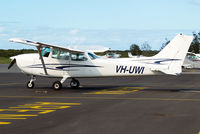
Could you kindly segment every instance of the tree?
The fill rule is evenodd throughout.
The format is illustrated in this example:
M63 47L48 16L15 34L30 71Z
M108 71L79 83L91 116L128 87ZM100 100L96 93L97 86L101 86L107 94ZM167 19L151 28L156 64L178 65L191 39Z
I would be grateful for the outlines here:
M141 51L139 46L136 44L132 44L130 47L130 51L132 55L141 55L142 53L142 51Z
M168 44L170 43L170 39L169 41L166 37L165 39L165 43L162 43L162 45L160 49L161 50Z
M151 46L147 43L149 42L144 42L141 47L143 57L144 56L150 56L151 54Z
M151 46L147 43L149 42L144 42L141 47L141 50L146 51L150 51L151 50Z
M199 54L200 50L200 32L198 33L193 32L194 39L193 40L189 49L189 52L191 52Z

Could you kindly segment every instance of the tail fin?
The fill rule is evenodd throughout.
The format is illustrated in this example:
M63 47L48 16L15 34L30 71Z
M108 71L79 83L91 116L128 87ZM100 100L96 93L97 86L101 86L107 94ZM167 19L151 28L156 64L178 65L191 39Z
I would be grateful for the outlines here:
M158 63L165 62L167 65L167 69L165 69L159 70L167 74L174 74L172 75L180 74L182 71L182 66L186 55L191 43L193 39L193 36L187 36L182 34L178 34L173 40L171 40L169 44L162 50L156 55L155 54L154 58L163 59L159 61L156 62Z
M130 53L132 52L128 52L128 56L129 58L133 58L134 56Z

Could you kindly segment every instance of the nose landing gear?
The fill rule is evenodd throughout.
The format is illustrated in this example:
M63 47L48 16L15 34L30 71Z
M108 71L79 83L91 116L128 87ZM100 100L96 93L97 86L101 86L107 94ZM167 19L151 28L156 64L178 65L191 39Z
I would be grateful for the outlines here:
M34 88L34 82L36 79L37 78L33 75L32 77L31 75L31 79L27 84L27 88L31 88L30 89Z

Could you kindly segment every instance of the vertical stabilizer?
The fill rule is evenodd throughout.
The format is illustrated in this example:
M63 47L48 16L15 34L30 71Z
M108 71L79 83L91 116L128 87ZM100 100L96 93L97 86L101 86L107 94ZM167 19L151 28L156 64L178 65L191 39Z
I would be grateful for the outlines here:
M168 68L164 70L160 70L163 72L167 74L180 74L182 71L182 66L186 55L193 39L193 36L187 36L182 34L178 34L173 40L171 40L169 44L161 50L158 54L153 57L159 60L160 58L162 63L163 61L167 64Z

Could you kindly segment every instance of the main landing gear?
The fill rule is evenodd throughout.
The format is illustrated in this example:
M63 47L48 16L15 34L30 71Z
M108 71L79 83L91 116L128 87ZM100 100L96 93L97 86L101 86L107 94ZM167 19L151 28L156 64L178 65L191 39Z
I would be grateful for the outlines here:
M64 83L66 81L67 77L62 77L64 78L60 81L55 81L52 86L54 90L60 90L62 87L62 83Z
M62 87L62 83L64 83L64 81L68 78L64 78L60 81L55 81L53 84L54 91L55 90L60 90ZM75 89L79 88L80 84L79 81L74 78L73 77L70 83L70 87L74 89Z
M62 87L62 85L60 81L55 81L52 86L54 90L60 90Z
M52 86L54 90L58 90L62 89L62 84L66 81L67 77L62 77L64 78L60 81L55 81ZM79 81L74 78L72 78L72 80L70 82L70 87L74 89L79 88L80 84ZM36 77L33 75L32 77L31 75L31 79L27 84L27 88L34 88L34 81L36 81Z
M79 82L79 81L73 78L72 79L70 83L70 87L74 89L79 88L80 83Z

